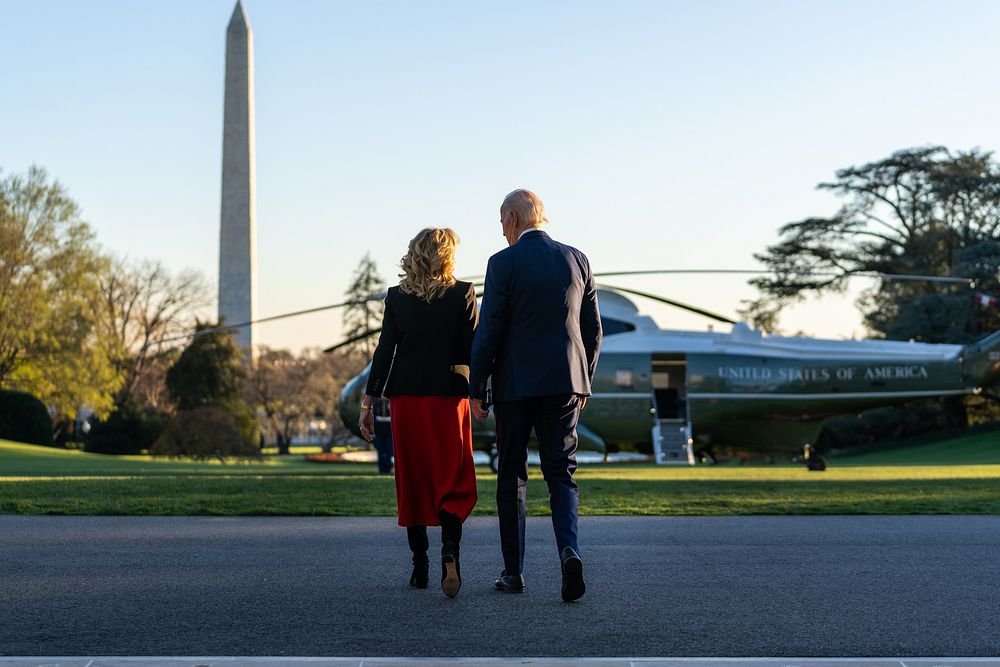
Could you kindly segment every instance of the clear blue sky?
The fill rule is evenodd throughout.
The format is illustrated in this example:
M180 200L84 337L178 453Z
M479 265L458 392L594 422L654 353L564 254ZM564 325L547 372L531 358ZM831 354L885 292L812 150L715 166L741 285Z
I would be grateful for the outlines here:
M422 226L452 226L462 238L458 274L481 274L488 256L502 247L496 208L505 192L525 186L539 193L548 208L551 234L586 251L596 269L754 267L752 254L775 240L777 226L797 218L833 213L838 202L813 188L841 167L881 158L896 149L939 142L953 148L1000 148L999 2L702 1L678 2L356 2L245 0L255 39L260 316L339 301L359 257L369 250L390 280L408 240ZM69 188L105 246L121 254L199 269L214 283L217 269L224 37L232 0L0 0L0 61L5 62L0 120L0 167L7 173L40 164ZM751 291L741 277L686 277L617 280L731 315ZM851 298L832 298L788 312L782 326L832 338L862 332ZM325 345L339 336L339 316L331 314L261 326L261 341L274 346ZM643 303L663 326L704 329L706 320Z

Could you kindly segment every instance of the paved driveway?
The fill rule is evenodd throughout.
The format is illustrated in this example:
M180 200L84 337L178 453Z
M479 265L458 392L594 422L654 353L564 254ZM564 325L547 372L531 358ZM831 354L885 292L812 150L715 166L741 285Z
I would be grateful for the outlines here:
M495 518L471 518L463 545L464 588L456 600L446 600L438 589L410 590L405 533L386 518L38 517L0 516L0 655L15 656L497 656L1000 656L1000 517L587 517L581 521L581 540L589 589L580 603L560 602L558 564L548 519L530 519L525 595L504 595L491 590L499 565Z

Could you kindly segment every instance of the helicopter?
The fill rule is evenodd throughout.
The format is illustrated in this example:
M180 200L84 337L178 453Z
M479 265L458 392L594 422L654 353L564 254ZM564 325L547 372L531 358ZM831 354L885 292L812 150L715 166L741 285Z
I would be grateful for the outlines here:
M721 315L641 291L599 284L598 295L604 338L590 397L578 425L579 449L600 452L629 449L653 453L657 464L694 464L696 452L714 461L713 449L721 447L772 453L804 453L807 461L825 418L926 398L983 393L1000 381L1000 331L970 345L937 344L880 340L839 340L769 335ZM629 295L644 297L695 312L733 326L728 333L661 329L652 318L641 314ZM343 388L339 410L345 425L355 432L368 374L367 368ZM488 452L495 468L495 424L491 418L472 421L475 448ZM330 351L377 332L377 328L326 350ZM922 279L916 276L896 276L900 279ZM653 272L622 272L603 276Z
M927 398L976 394L1000 401L994 390L1000 383L1000 331L967 345L875 340L839 340L769 335L723 315L654 294L598 282L598 298L604 337L590 397L578 423L579 450L605 452L627 449L653 453L657 464L694 464L696 453L714 462L713 449L721 447L769 453L802 453L807 461L826 418ZM661 329L651 317L641 314L630 296L646 298L730 325L729 333ZM338 410L344 424L359 438L358 419L370 366L349 381L342 391ZM364 298L230 325L226 324L169 339L165 342L384 299L384 291ZM473 421L474 447L490 454L492 467L496 468L496 424L492 417ZM595 273L595 277L665 274L763 274L760 270L678 269ZM966 284L975 287L968 278L857 272L846 277ZM381 332L375 327L325 349L328 353ZM801 272L805 275L826 276L834 274Z

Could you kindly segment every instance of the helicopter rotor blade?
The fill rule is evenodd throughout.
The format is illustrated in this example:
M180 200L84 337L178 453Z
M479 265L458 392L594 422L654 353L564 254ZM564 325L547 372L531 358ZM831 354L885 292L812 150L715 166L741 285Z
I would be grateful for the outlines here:
M385 298L385 292L374 294L363 300L354 300L266 317L254 320L205 329L148 343L145 348L222 331L230 331L255 324L268 322L330 310ZM830 272L810 272L796 271L788 274L804 276L858 278L905 281L918 281L965 284L970 287L975 287L975 281L970 278L869 272L842 273ZM731 274L756 275L772 273L768 270L720 269L659 269L655 270L622 271L594 273L595 278L651 275L682 275ZM604 285L609 288L647 298L729 324L736 323L732 319L700 308L641 291ZM463 279L479 287L483 286L484 276L473 276ZM355 341L350 339L323 351L330 351ZM359 335L358 341L380 330L371 330Z
M632 289L598 283L598 287L635 295L646 298L709 318L723 323L732 324L736 324L736 321L725 316L690 305L653 294Z
M649 299L684 310L727 324L736 324L736 321L722 315L660 296L636 290L608 285L601 283L597 285L603 288L631 294ZM330 353L336 350L382 332L380 327L371 329L344 340L323 350L324 353ZM477 293L477 297L482 295Z
M382 328L378 327L379 328L370 329L342 341L330 347L323 349L323 353L330 353L336 350L359 341L366 339L381 332Z
M789 271L787 275L800 276L862 278L904 281L919 281L949 283L962 283L972 286L975 281L969 278L959 277L936 276L909 274L896 274L873 272L852 272L846 273L836 272ZM662 270L652 270L605 272L595 273L594 277L609 277L643 275L650 275L719 274L754 275L774 273L770 270L724 269L664 269Z
M920 281L944 283L965 284L973 288L976 282L972 279L963 277L935 276L910 274L896 274L873 272L858 272L846 273L830 272L792 271L787 275L800 276L862 278L902 281ZM760 275L774 272L762 269L653 269L643 270L604 272L594 273L595 278L651 275ZM485 276L472 276L461 279L482 287L484 283Z
M255 324L274 321L309 314L365 303L370 301L381 300L385 298L385 293L376 293L364 299L354 300L287 313L281 314L244 322L203 329L198 331L161 340L146 345L145 347L183 340L222 331L230 331Z
M334 345L323 349L323 353L330 353L358 341L363 340L368 337L380 333L383 328L379 327L368 330L350 338L344 340ZM477 299L482 296L481 292L476 294Z

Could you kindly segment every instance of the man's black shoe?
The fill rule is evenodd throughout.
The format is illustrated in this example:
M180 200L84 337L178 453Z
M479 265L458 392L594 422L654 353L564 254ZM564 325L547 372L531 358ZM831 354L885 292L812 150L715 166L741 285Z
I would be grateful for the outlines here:
M566 547L561 554L562 572L562 599L567 602L574 601L580 598L584 595L586 588L583 576L583 567L582 560L578 554L570 547Z
M507 575L505 570L495 582L495 588L500 591L515 593L520 593L524 591L525 587L524 579L522 575Z

